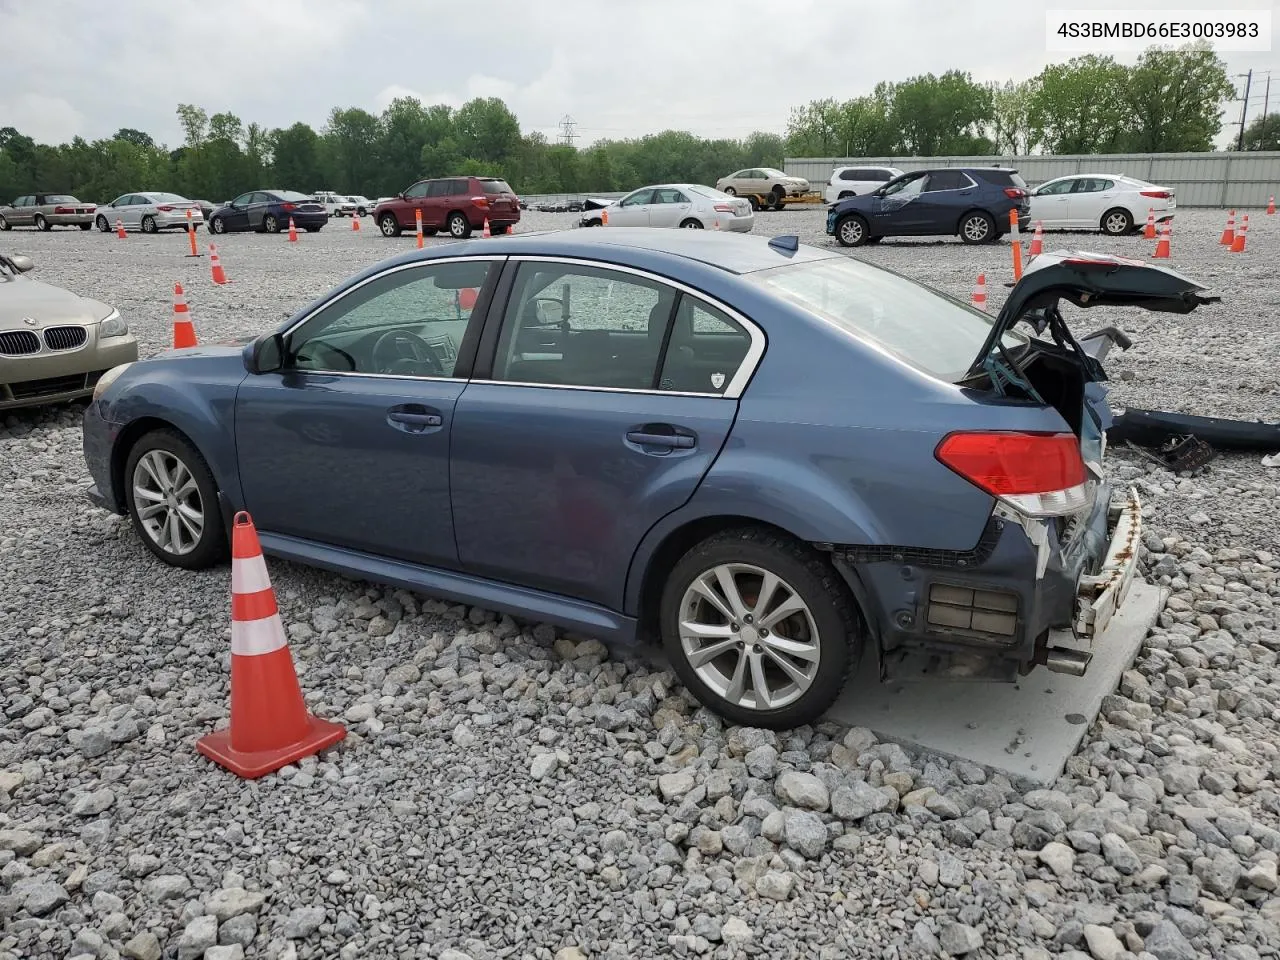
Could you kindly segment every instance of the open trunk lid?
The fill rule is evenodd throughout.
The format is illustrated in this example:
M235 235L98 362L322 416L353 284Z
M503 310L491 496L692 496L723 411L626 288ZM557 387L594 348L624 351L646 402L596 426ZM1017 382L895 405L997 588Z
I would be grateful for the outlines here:
M1002 352L997 346L1006 333L1024 320L1032 323L1040 334L1048 328L1056 341L1077 347L1077 352L1086 357L1087 352L1078 346L1057 310L1060 301L1065 300L1080 307L1109 306L1133 306L1157 312L1190 313L1200 305L1220 301L1220 296L1203 293L1208 289L1204 285L1170 268L1135 259L1088 252L1060 250L1035 256L1010 294L966 377L993 375L992 364L998 364Z

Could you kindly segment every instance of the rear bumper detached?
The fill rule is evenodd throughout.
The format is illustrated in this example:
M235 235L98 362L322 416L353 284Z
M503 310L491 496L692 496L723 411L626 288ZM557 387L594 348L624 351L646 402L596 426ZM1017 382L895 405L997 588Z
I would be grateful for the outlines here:
M1109 485L1102 484L1090 511L1063 524L1053 521L1028 521L998 507L973 550L956 552L890 547L835 546L832 553L834 563L866 609L879 639L881 676L899 678L927 674L975 679L1011 681L1042 664L1057 672L1083 675L1091 658L1090 647L1103 636L1112 618L1125 602L1135 573L1141 534L1141 503L1132 488L1122 506L1111 507Z

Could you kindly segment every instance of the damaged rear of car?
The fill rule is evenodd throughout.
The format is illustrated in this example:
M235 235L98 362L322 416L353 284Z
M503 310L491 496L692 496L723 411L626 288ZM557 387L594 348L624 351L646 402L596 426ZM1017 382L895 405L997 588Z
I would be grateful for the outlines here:
M982 533L969 549L933 549L925 532L913 545L822 543L858 601L877 646L882 680L933 677L1012 681L1041 664L1056 672L1082 676L1092 656L1090 648L1123 603L1135 573L1143 510L1135 490L1113 491L1101 469L1110 422L1102 360L1114 345L1129 346L1125 335L1111 327L1077 339L1063 320L1061 305L1131 307L1184 314L1219 298L1206 295L1203 286L1169 269L1134 260L1080 252L1055 252L1035 257L995 320L957 300L932 293L934 318L949 321L935 327L919 324L912 337L904 336L902 316L926 308L904 289L891 309L870 302L855 284L803 285L795 271L778 271L773 290L928 376L959 388L961 402L937 402L935 461L990 497ZM961 328L971 344L987 330L976 354L957 361ZM970 522L969 500L955 497L955 517ZM914 413L910 430L928 434L928 420ZM818 265L812 269L839 272L846 268ZM921 500L921 514L934 505ZM913 488L904 476L904 495Z

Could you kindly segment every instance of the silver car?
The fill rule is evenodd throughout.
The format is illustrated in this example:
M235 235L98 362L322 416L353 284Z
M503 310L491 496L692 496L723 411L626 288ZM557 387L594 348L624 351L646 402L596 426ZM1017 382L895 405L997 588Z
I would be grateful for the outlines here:
M92 224L96 205L92 203L83 203L73 196L65 194L36 194L16 198L12 204L0 206L0 231L22 226L32 226L43 231L49 231L55 226L77 226L84 230L89 230Z
M641 188L601 209L597 208L585 212L579 222L580 226L627 226L698 229L710 229L746 233L751 232L755 221L752 207L746 199L731 196L704 185L681 183L654 185Z
M95 223L100 231L109 232L114 229L117 219L122 222L126 230L140 230L145 233L152 233L171 228L186 229L188 221L187 211L192 211L191 222L197 227L204 223L204 215L200 203L173 193L161 192L142 192L122 195L115 200L98 208Z
M35 264L26 256L0 254L0 410L70 400L91 395L100 378L113 367L138 360L138 344L120 313L109 305L26 277Z

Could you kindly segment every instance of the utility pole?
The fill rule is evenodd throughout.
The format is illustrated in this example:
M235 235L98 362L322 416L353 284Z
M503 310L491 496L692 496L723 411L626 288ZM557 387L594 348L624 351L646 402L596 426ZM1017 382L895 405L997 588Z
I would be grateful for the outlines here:
M561 120L559 125L561 130L560 143L569 146L573 146L575 138L578 136L574 131L574 127L576 123L570 115L566 114Z
M1243 144L1248 103L1251 85L1252 70L1250 69L1246 75L1246 82L1242 105L1240 126L1237 149L1243 151Z
M1262 116L1264 117L1268 116L1269 102L1270 71L1267 71L1267 78L1264 97L1264 108Z

